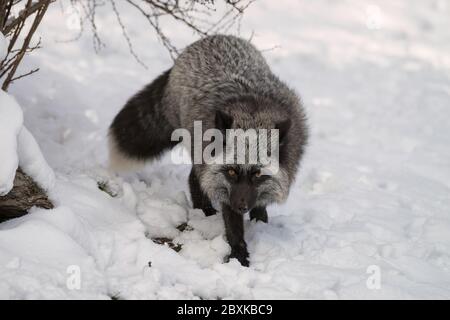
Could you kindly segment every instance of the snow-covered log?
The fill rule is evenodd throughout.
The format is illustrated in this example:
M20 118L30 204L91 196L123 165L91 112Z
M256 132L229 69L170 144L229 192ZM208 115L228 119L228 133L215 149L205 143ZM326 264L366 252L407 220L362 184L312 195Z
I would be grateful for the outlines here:
M53 204L48 198L44 190L39 187L37 183L20 169L17 169L12 190L7 195L0 198L0 222L13 218L19 217L26 214L30 208L34 207L34 206L47 209L53 208Z

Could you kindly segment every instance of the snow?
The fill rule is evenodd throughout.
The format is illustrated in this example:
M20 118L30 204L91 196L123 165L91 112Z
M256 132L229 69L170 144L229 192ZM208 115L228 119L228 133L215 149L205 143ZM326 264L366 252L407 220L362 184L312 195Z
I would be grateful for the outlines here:
M18 151L19 165L21 169L36 181L41 188L48 191L51 190L55 183L55 175L42 154L38 145L31 133L27 130L25 126L22 126L21 130L18 136Z
M112 13L99 10L99 30L107 47L96 55L88 33L77 42L65 42L77 33L67 1L52 7L40 30L45 46L25 59L23 71L39 66L40 72L15 83L10 90L22 106L25 126L36 139L49 165L42 165L44 158L26 155L37 147L22 124L21 112L11 96L0 94L1 166L0 185L4 193L11 185L11 169L17 167L18 158L4 158L5 154L15 154L17 137L28 144L19 146L20 161L31 173L36 167L56 206L54 210L32 209L29 215L0 224L0 298L11 299L35 298L138 299L218 298L383 299L450 298L450 137L448 133L450 94L450 4L446 1L338 1L261 1L251 6L242 22L241 35L251 40L261 49L275 72L301 94L309 117L311 140L297 180L285 205L269 207L269 224L245 221L251 264L247 269L234 262L222 263L230 249L224 239L221 215L206 217L199 211L191 208L187 191L188 166L171 164L170 154L137 173L116 176L107 172L106 129L130 95L171 65L170 57L151 31L145 33L146 22L124 7L120 8L123 22L128 26L135 50L150 69L145 69L131 56ZM180 47L196 39L190 33L168 23L170 35ZM182 246L179 253L150 239L167 238ZM72 288L73 270L80 271L81 287ZM379 286L369 286L373 270L379 271Z
M19 133L22 126L23 118L22 111L13 97L9 96L4 91L0 90L0 135L3 139L0 139L0 152L2 156L2 160L0 168L0 196L7 194L12 188L16 170L18 166L17 143L17 136Z
M2 155L2 164L0 167L0 195L6 195L12 188L16 170L20 166L22 170L35 180L44 190L49 190L53 187L55 178L53 170L50 168L42 154L38 145L34 138L23 124L23 114L22 110L13 97L0 90L0 134L2 138L0 142L0 152Z
M1 60L6 56L7 52L8 41L7 40L2 33L1 35L0 33L0 60Z

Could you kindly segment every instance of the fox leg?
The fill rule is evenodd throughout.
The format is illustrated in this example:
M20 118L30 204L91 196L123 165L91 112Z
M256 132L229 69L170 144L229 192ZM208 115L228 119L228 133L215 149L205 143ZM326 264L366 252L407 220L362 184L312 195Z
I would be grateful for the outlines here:
M261 221L265 223L269 222L268 221L268 217L266 207L255 207L257 208L253 208L250 212L250 219L252 220Z
M231 248L231 253L228 258L235 258L244 266L249 266L249 262L248 260L249 254L247 249L247 245L244 239L244 234L243 215L235 212L227 205L223 205L223 210L222 208L224 222L225 226L226 236L228 242Z

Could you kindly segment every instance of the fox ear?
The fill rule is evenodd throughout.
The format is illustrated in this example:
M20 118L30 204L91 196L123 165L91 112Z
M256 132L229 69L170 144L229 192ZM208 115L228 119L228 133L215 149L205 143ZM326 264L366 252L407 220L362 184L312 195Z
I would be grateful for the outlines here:
M216 113L215 117L215 121L216 129L218 129L222 131L224 131L231 128L233 121L233 117L227 114L220 110L217 110Z
M281 145L285 143L286 141L287 135L289 130L291 126L291 121L292 120L288 119L276 123L274 128L279 130L279 144Z

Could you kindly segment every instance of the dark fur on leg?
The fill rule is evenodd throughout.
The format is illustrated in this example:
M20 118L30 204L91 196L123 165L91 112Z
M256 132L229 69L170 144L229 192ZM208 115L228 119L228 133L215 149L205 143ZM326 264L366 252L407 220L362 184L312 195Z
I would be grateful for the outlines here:
M160 105L170 74L170 69L157 78L150 84L129 100L121 111L117 114L110 127L110 136L119 152L131 159L138 160L146 160L160 156L164 151L173 147L177 143L171 141L171 135L174 129L167 119L164 113L165 106Z
M232 211L230 207L224 204L222 209L225 226L226 235L228 242L231 247L231 253L228 258L236 258L240 262L242 266L249 267L249 259L248 261L249 254L247 249L247 245L244 239L243 215Z
M255 207L257 208L253 208L250 212L250 219L253 220L260 221L266 223L268 223L268 216L267 212L266 207Z
M208 196L202 191L197 177L193 168L192 167L189 179L189 184L192 202L195 209L202 209L206 216L210 216L216 214L217 211L214 209Z

